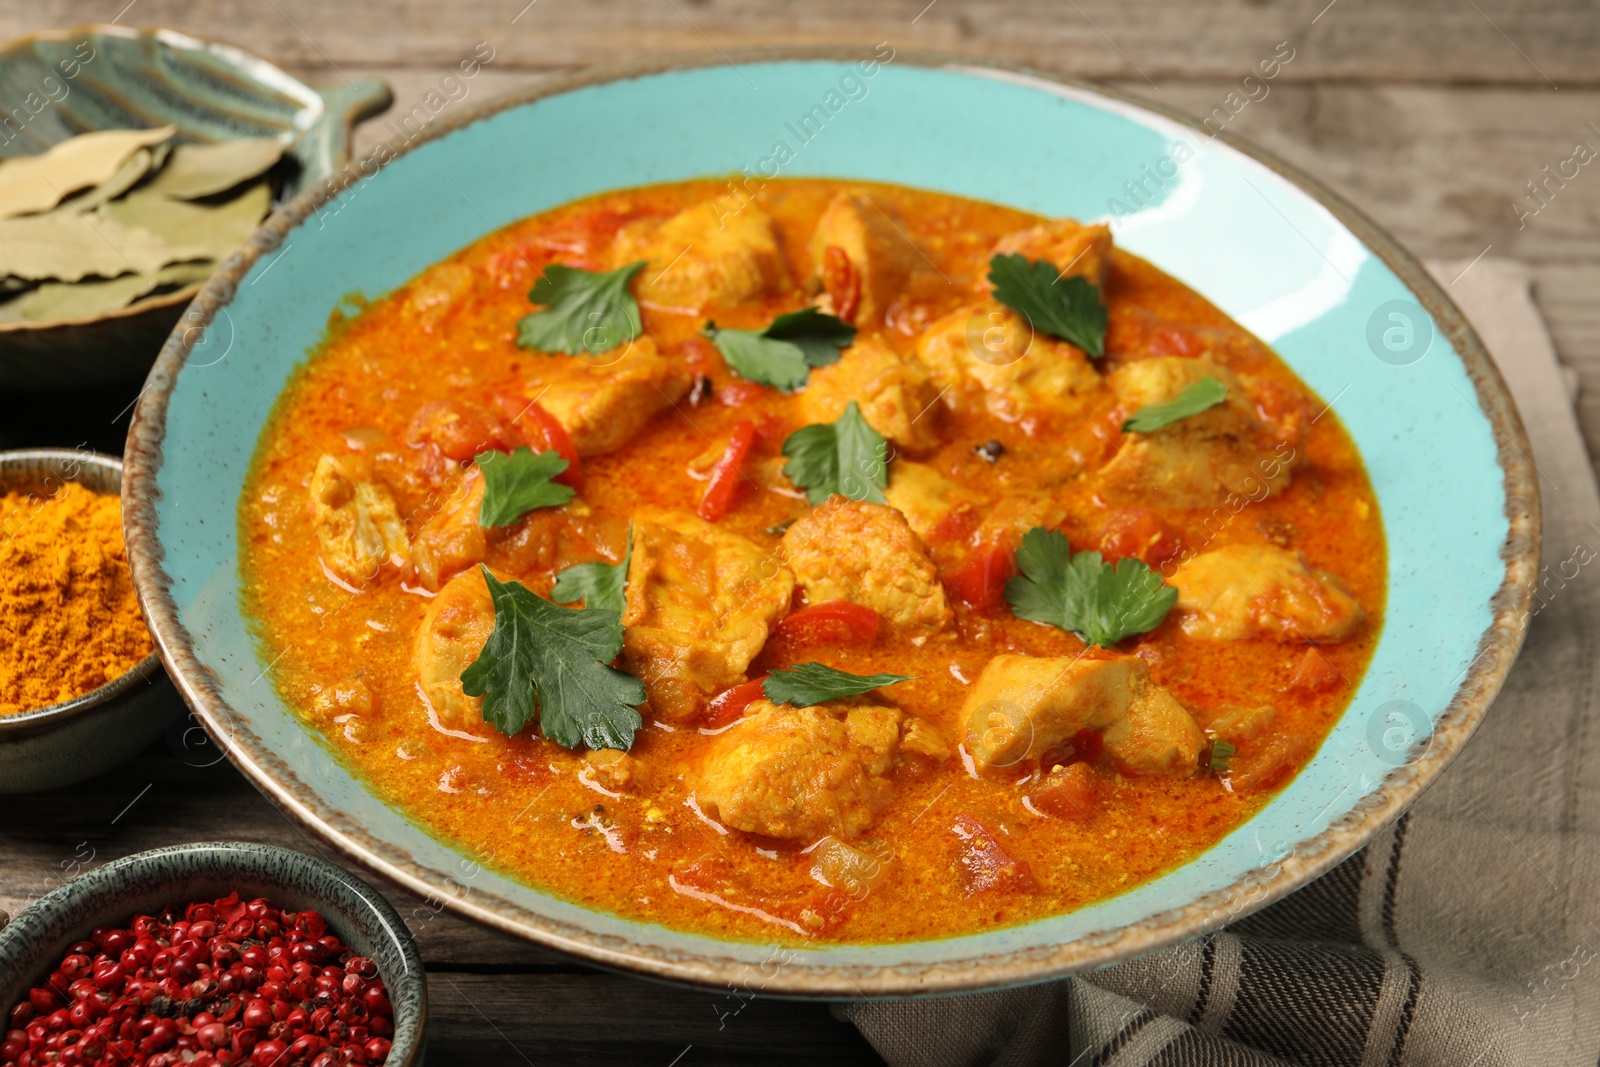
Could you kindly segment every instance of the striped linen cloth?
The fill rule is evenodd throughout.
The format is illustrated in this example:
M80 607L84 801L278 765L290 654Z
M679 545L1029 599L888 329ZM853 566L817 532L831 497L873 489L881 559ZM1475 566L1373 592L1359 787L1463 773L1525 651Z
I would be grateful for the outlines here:
M906 1002L836 1004L835 1014L854 1023L893 1067L1050 1064L1077 1067L1278 1067L1285 1064L1365 1067L1494 1067L1596 1064L1600 1049L1600 772L1595 633L1600 626L1600 567L1555 573L1562 561L1600 559L1600 500L1574 412L1577 377L1557 363L1548 333L1532 302L1526 269L1510 261L1429 264L1478 330L1511 386L1531 438L1543 496L1545 570L1539 608L1520 659L1487 718L1459 758L1401 819L1340 866L1291 896L1211 935L1078 978L1019 990Z

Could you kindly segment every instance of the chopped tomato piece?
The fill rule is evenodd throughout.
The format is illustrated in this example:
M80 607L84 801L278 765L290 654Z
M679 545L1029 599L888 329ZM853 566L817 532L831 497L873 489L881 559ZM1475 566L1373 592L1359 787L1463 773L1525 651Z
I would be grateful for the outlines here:
M740 407L759 399L768 393L767 387L740 378L717 390L717 399L727 407Z
M1149 348L1153 355L1195 358L1203 354L1205 347L1200 337L1193 331L1184 327L1168 324L1154 327L1149 338Z
M524 443L517 431L508 421L477 405L462 401L429 401L419 408L410 425L408 439L412 441L432 443L449 459L463 463L486 451L512 451Z
M705 706L702 713L702 725L712 728L728 725L740 718L749 704L764 697L764 676L734 686L716 695Z
M583 488L583 473L580 459L570 435L563 425L547 410L535 401L527 401L512 397L501 397L498 402L503 415L510 419L536 451L556 451L568 464L567 469L552 479L579 491Z
M981 515L975 507L967 504L959 504L945 513L933 526L928 535L929 542L965 541L977 528L981 521Z
M1099 550L1106 561L1115 561L1129 557L1137 558L1153 568L1159 568L1184 552L1187 546L1176 528L1153 512L1143 509L1132 508L1114 512L1102 528L1099 539Z
M1017 572L1014 560L1014 550L1007 544L984 546L974 550L953 570L946 575L945 584L958 600L978 610L995 610L1003 604L1005 585Z
M755 424L757 446L775 451L779 449L792 431L791 425L774 413L764 412L757 417Z
M872 645L878 634L883 617L875 610L866 606L840 600L810 605L784 618L774 629L773 636L799 643L823 643L852 646Z
M1288 686L1289 690L1311 693L1331 692L1345 681L1340 673L1323 652L1314 647L1308 647L1295 668Z
M609 242L623 223L633 216L599 208L576 216L566 225L545 230L532 239L537 246L568 255L561 258L563 262L574 266L577 262L572 256L589 256L597 250L601 244Z
M966 815L958 815L950 829L962 842L958 863L969 896L990 890L1013 892L1032 892L1038 887L1028 864L1009 855L990 832L980 822Z
M488 257L485 263L485 272L498 288L505 289L530 286L548 259L548 253L529 242L499 249Z
M1275 439L1296 445L1303 441L1306 427L1311 417L1309 406L1301 393L1283 384L1271 380L1260 382L1255 389L1254 397L1257 417L1269 426Z
M1053 767L1041 780L1040 787L1028 796L1032 806L1045 814L1070 821L1089 822L1097 812L1097 801L1099 793L1099 775L1088 763L1078 762L1062 767Z
M854 324L859 310L861 291L861 280L859 275L844 249L830 244L825 248L821 273L823 288L831 298L836 316L847 323Z
M1309 753L1312 746L1309 738L1299 732L1288 731L1238 745L1236 754L1230 758L1230 778L1235 789L1250 792L1267 792L1278 788L1292 776Z
M723 454L712 467L706 489L697 510L700 517L711 522L720 521L734 506L749 480L743 468L756 436L755 424L750 419L742 419L734 426Z

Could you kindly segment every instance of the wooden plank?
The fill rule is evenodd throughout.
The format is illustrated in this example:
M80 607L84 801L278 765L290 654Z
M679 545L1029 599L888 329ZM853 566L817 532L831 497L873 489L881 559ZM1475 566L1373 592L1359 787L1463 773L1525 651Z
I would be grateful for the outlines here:
M599 1062L707 1067L726 1064L875 1064L881 1062L853 1026L833 1018L823 1004L748 999L748 995L704 993L592 974L570 975L491 975L432 972L429 983L431 1032L428 1053L429 1064L567 1064L583 1067Z
M1537 263L1533 268L1535 298L1549 325L1558 352L1563 362L1578 372L1580 382L1577 407L1580 423L1591 460L1600 476L1600 298L1600 263L1554 265Z
M325 857L371 881L397 908L415 937L425 964L432 966L502 966L547 971L575 971L581 967L570 959L497 932L428 903L333 853L325 844L305 834L226 762L210 767L185 766L162 741L136 759L81 786L42 795L38 804L9 802L0 805L0 909L12 914L74 874L139 851L186 842L232 840L271 844Z
M679 3L566 0L502 0L441 4L426 0L388 0L359 4L333 4L320 0L280 0L264 6L218 0L144 0L121 18L126 24L170 24L190 33L234 43L293 66L414 65L443 67L468 54L479 40L490 43L501 68L554 69L669 52L783 44L838 44L961 51L1083 77L1131 78L1156 84L1184 77L1241 78L1285 40L1296 54L1281 76L1290 81L1322 79L1525 84L1561 88L1600 84L1593 58L1600 48L1600 22L1583 0L1418 0L1400 5L1368 0L1232 0L1208 4L1175 4L1165 0L1089 0L1045 7L1028 0L818 0L800 6L754 0L683 0ZM71 0L0 0L0 36L83 23L92 14ZM104 20L116 16L123 0L111 0L91 12Z

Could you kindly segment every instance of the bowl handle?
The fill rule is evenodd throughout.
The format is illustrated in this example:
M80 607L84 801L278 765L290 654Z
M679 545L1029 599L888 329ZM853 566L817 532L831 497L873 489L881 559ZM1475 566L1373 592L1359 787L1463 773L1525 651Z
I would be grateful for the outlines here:
M294 148L294 153L301 163L308 181L303 179L302 187L333 173L349 160L355 127L362 121L386 110L393 102L393 94L389 84L381 79L368 77L351 82L316 90L326 103L323 116L304 132Z

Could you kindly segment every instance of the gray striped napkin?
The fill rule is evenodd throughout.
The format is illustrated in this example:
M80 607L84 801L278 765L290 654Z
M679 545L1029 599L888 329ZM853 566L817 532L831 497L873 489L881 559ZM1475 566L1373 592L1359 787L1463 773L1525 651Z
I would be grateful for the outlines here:
M840 1004L834 1013L854 1023L893 1067L1070 1064L1074 1067L1346 1065L1412 1067L1596 1064L1600 1045L1600 894L1596 894L1600 841L1600 721L1597 717L1596 632L1600 624L1600 579L1572 562L1600 558L1600 499L1572 406L1575 389L1559 364L1519 263L1488 260L1429 265L1476 327L1510 385L1531 438L1543 496L1545 570L1540 601L1524 651L1490 713L1460 757L1404 817L1340 866L1288 898L1204 938L1075 979L1019 990L912 1002Z

